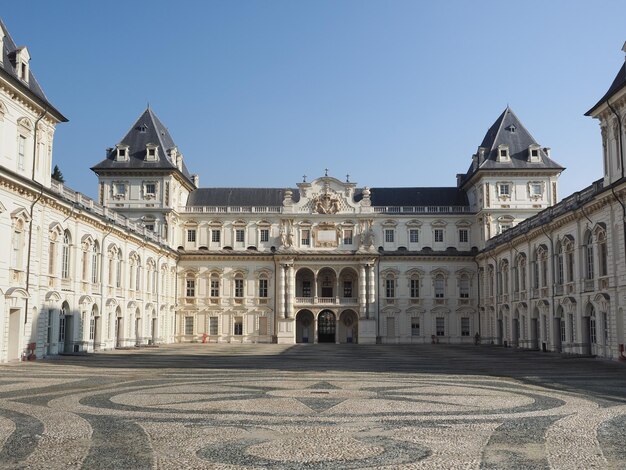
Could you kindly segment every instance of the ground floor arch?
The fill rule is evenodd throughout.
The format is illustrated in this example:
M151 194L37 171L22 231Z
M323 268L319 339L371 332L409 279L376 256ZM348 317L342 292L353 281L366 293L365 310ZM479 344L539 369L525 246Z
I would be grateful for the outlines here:
M302 310L297 313L296 318L296 343L310 343L314 342L315 336L315 321L313 313L309 310Z
M336 316L334 312L330 310L323 310L318 314L317 321L318 343L333 343L337 342L336 334L337 332L337 325Z
M358 337L358 314L353 310L350 309L342 311L339 317L339 321L337 327L337 339L339 343L357 343Z

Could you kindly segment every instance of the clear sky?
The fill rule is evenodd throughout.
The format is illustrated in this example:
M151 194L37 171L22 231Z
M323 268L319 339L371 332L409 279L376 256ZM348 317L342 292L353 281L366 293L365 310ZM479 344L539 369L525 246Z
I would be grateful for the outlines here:
M54 157L70 187L95 197L98 178L88 169L105 157L105 148L116 145L148 104L169 129L191 172L200 174L200 186L291 187L307 174L309 182L329 168L329 174L344 180L346 174L361 186L455 186L455 174L465 172L485 132L508 104L542 146L552 147L552 158L567 168L560 180L560 197L576 191L602 176L600 131L596 120L582 116L605 93L624 60L626 1L342 1L139 1L22 1L2 10L2 17L17 44L29 46L31 67L51 102L71 120L56 127Z

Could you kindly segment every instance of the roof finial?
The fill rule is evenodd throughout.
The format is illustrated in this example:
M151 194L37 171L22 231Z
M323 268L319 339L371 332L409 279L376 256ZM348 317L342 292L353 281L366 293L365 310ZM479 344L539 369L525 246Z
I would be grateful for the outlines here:
M328 168L325 168L325 177L328 177L328 170L329 172Z
M150 108L150 104L148 100L147 102L147 108L149 111Z
M626 53L626 42L625 42L622 48L622 51ZM625 61L626 59L626 54L625 56Z
M303 175L303 177L302 175L303 181L301 182L306 183L306 181L307 175Z
M351 182L349 180L350 175L348 174L346 174L346 181L347 183Z

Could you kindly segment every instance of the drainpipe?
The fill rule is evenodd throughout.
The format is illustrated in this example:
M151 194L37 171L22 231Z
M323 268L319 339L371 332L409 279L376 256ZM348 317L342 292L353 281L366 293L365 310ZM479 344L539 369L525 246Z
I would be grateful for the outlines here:
M480 266L478 262L474 256L473 260L476 265L477 269L477 287L478 291L477 300L478 324L478 329L479 335L482 335L481 322L481 316L480 309L481 297L480 274Z
M34 126L33 137L33 150L31 180L39 184L40 190L38 196L31 204L29 214L30 218L29 225L29 230L27 254L26 270L25 289L28 295L25 300L25 317L24 324L26 324L28 319L28 308L30 293L29 289L30 287L30 273L31 261L32 241L33 221L34 207L42 197L44 188L43 184L35 181L35 169L37 146L37 138L38 124L46 115L48 111L45 107L43 112L37 119Z
M555 261L554 246L552 237L546 232L544 224L540 226L545 236L549 239L550 243L550 247L551 255L550 257L551 261L552 281L551 297L552 323L552 327L554 327L555 309L555 290L554 286L555 272ZM563 346L561 343L561 354L563 351ZM564 317L561 321L565 321ZM557 333L554 333L553 336L554 337ZM560 336L560 331L558 333ZM545 339L548 340L548 338Z
M380 284L379 286L380 278L380 257L378 258L377 267L376 292L377 296L377 342L380 341L380 303L381 305L380 298ZM369 304L367 304L368 312L369 310Z

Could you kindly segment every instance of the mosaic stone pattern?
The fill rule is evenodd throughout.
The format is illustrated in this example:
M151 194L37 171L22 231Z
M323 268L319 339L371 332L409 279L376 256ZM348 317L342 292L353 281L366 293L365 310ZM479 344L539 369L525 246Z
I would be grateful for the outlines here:
M12 364L0 368L0 468L258 469L263 468L290 469L378 468L411 469L451 468L528 469L626 468L626 368L620 364L483 347L316 345L172 345L157 349L113 352L87 357L69 357L35 363Z

